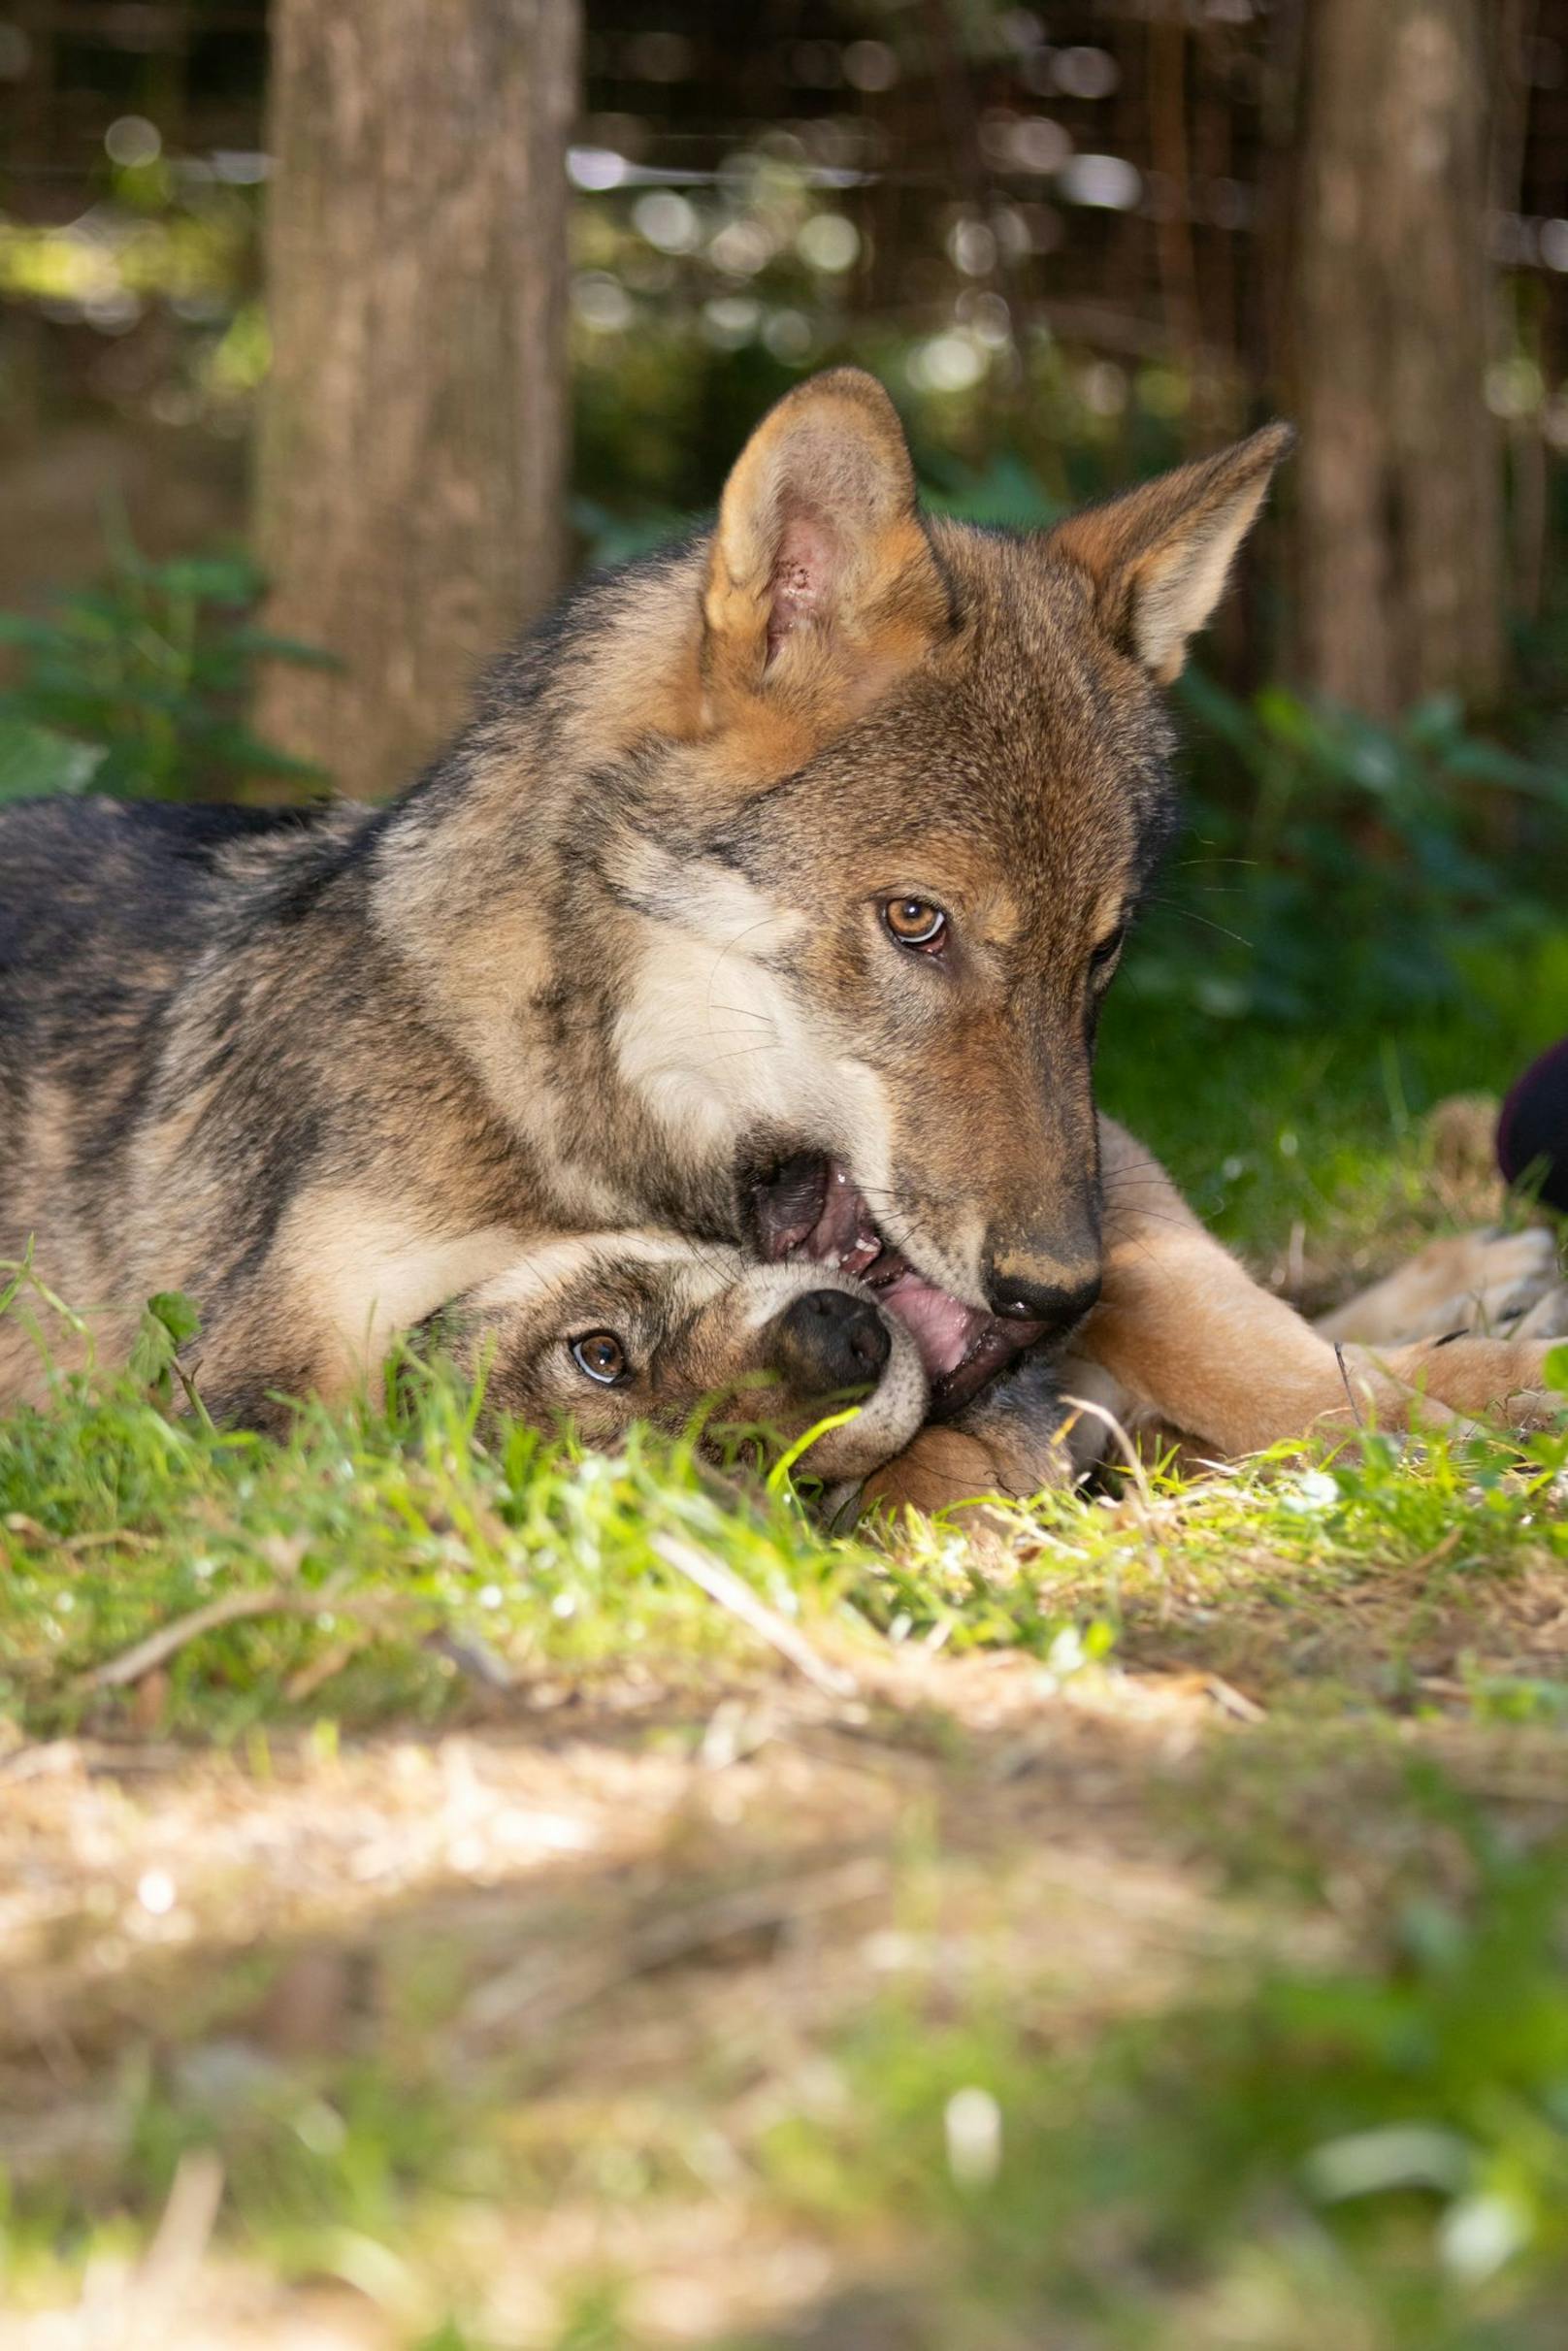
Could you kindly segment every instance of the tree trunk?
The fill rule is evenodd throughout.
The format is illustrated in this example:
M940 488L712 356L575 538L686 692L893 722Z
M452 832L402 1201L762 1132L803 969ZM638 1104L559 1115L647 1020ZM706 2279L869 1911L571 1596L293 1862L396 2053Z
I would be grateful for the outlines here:
M1493 0L1307 0L1303 26L1301 171L1293 236L1295 410L1303 433L1297 479L1298 669L1307 687L1385 716L1441 689L1486 703L1501 692L1504 656L1500 455L1483 391L1491 343L1488 159Z
M564 555L569 387L566 343L566 142L578 99L579 0L274 0L267 255L273 361L261 420L257 489L259 548L272 583L267 627L330 651L343 666L338 673L274 664L258 696L257 730L283 748L320 763L343 791L367 797L396 789L455 726L476 669L559 586Z

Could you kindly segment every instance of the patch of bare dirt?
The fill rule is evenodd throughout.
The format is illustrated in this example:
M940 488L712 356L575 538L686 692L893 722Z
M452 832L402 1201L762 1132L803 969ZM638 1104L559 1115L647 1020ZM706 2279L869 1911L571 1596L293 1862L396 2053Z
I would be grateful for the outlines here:
M1264 1953L1331 1960L1387 1907L1412 1834L1385 1802L1412 1751L1436 1752L1466 1782L1538 1812L1568 1801L1560 1753L1520 1733L1389 1723L1387 1744L1281 1759L1290 1735L1211 1671L1052 1673L1017 1654L956 1656L888 1649L844 1698L782 1678L733 1682L702 1715L647 1708L497 1718L477 1730L372 1740L333 1753L307 1740L273 1747L260 1768L209 1752L71 1741L15 1751L0 1770L0 2155L19 2179L66 2175L86 2204L113 2206L128 2178L126 2068L220 2103L234 2084L315 2079L344 2057L395 2068L415 2047L422 2076L497 2127L530 2190L453 2197L399 2247L344 2236L327 2274L290 2280L223 2215L225 2182L186 2161L150 2252L99 2261L85 2281L8 2311L4 2339L23 2351L394 2351L465 2307L482 2340L550 2344L572 2281L620 2272L637 2339L692 2345L809 2316L907 2257L893 2245L836 2246L792 2219L768 2193L755 2155L776 2121L835 2113L849 2093L834 2057L846 2029L893 1991L934 2019L1007 1989L1036 2035L1071 2050L1111 2021L1241 1984ZM1334 1901L1314 1913L1221 1878L1251 1840L1305 1856L1327 1820L1363 1824L1333 1839ZM1540 1639L1562 1639L1545 1584L1532 1594Z
M459 2280L494 2340L548 2341L562 2279L612 2268L636 2276L633 2319L651 2340L695 2341L817 2302L834 2283L828 2252L757 2198L746 2150L774 2118L843 2095L826 2052L857 2013L901 1980L940 2003L1014 1979L1031 1986L1031 2016L1066 2037L1170 1997L1199 1961L1208 1979L1261 1930L1148 1808L1150 1780L1181 1777L1219 1712L1203 1687L1090 1672L1063 1684L1022 1658L891 1657L851 1701L773 1682L723 1696L706 1717L630 1732L624 1716L553 1734L531 1723L320 1752L308 1743L274 1752L260 1774L236 1757L71 1742L14 1753L0 1778L0 2154L19 2179L64 2171L89 2203L123 2178L127 2057L187 2087L388 2048L413 1984L442 1980L432 2035L447 2093L506 2102L509 2130L550 2190L525 2207L477 2198L454 2208L430 2260L368 2266L357 2283L289 2287L205 2235L173 2295L155 2253L90 2280L81 2307L12 2313L6 2338L29 2351L108 2350L156 2337L172 2351L255 2343L334 2351L406 2341L439 2318L429 2279ZM643 2163L690 2182L648 2198L614 2193L615 2165ZM137 2313L138 2335L103 2333L105 2308Z

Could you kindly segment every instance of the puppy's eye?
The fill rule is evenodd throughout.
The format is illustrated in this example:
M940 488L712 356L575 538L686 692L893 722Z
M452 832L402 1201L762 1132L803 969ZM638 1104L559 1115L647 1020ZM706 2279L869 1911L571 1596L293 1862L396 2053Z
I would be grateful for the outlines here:
M1114 968L1120 957L1128 927L1125 923L1095 946L1091 955L1090 963L1092 974L1097 979L1105 979Z
M570 1353L579 1369L595 1383L605 1386L616 1385L627 1376L629 1368L625 1350L620 1340L610 1331L598 1330L569 1341Z
M947 944L949 924L947 914L933 903L917 897L898 897L883 901L881 912L884 925L893 940L901 947L930 955L942 954Z

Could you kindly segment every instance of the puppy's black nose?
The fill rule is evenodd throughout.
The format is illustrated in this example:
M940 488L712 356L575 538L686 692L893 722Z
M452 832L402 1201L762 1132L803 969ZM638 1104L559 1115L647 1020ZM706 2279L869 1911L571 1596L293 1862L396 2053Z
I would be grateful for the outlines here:
M887 1363L891 1350L891 1333L876 1305L841 1290L826 1289L803 1293L776 1318L772 1326L772 1365L800 1395L808 1397L873 1386Z

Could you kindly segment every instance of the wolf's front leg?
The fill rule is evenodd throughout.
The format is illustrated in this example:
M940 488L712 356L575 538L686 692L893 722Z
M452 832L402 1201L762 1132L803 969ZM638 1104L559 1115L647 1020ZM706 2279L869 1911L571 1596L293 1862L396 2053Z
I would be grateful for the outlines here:
M1381 1347L1399 1346L1428 1338L1443 1339L1461 1332L1547 1338L1568 1333L1568 1286L1559 1281L1555 1239L1547 1229L1531 1227L1517 1231L1476 1230L1439 1237L1391 1273L1316 1321L1314 1327L1326 1339Z
M1101 1300L1074 1341L1074 1351L1119 1382L1134 1412L1148 1413L1230 1455L1260 1450L1288 1436L1306 1434L1316 1417L1347 1396L1334 1351L1291 1307L1261 1288L1203 1225L1158 1162L1124 1129L1104 1117L1099 1120L1104 1207L1104 1276Z
M1205 1229L1157 1163L1123 1129L1101 1119L1105 1216L1105 1276L1101 1301L1074 1342L1074 1349L1119 1381L1132 1405L1228 1455L1243 1454L1329 1428L1373 1421L1386 1427L1485 1413L1528 1425L1541 1416L1545 1342L1461 1338L1443 1348L1336 1348L1284 1301L1262 1289Z

